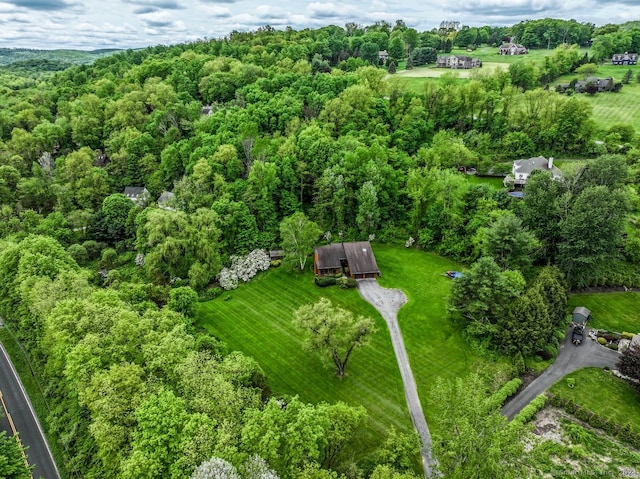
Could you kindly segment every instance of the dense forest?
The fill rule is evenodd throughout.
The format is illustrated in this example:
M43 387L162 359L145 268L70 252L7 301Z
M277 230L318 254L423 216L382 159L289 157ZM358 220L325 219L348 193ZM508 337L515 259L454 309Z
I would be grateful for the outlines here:
M71 477L103 478L208 477L335 477L410 478L415 471L416 445L414 436L393 433L366 457L351 458L348 445L357 438L366 410L342 403L305 404L297 398L272 398L267 379L256 360L234 351L193 325L197 302L220 294L219 272L237 256L281 247L281 223L301 211L330 242L331 237L412 245L471 265L468 274L454 286L450 300L451 317L465 326L469 342L518 360L544 350L562 327L569 288L617 286L640 287L640 233L638 193L640 182L640 143L633 128L623 124L601 131L586 101L542 88L551 80L588 62L603 60L614 51L640 48L640 29L545 19L505 27L445 28L420 33L402 23L279 31L267 26L251 33L233 32L223 39L127 51L59 71L55 64L44 65L47 75L31 75L26 62L0 75L0 313L28 351L41 376L51 411L45 420L64 448L64 471ZM511 36L531 48L556 48L542 65L515 63L508 70L477 74L467 83L448 77L425 83L422 93L407 90L388 73L387 66L457 46L498 45ZM560 181L543 172L531 175L523 200L467 179L459 167L495 175L511 171L510 161L540 155L591 160L567 166ZM134 202L123 194L126 187L145 187L149 195ZM388 50L391 63L380 65L378 51ZM167 205L156 202L164 192L174 193ZM532 326L533 334L519 335L523 321ZM588 56L577 49L595 37Z

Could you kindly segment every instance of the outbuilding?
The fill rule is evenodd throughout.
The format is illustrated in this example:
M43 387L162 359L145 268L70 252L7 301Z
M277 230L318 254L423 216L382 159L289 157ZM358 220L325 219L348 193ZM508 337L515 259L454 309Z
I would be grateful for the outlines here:
M572 317L572 321L574 325L580 325L584 326L586 322L590 319L591 315L590 310L582 306L578 306L573 310Z

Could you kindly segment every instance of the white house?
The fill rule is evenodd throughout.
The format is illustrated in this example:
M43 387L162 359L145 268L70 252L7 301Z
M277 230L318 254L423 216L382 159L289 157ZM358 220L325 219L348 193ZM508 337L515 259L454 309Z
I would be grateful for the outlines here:
M553 156L547 159L542 156L538 157L518 160L513 162L512 170L511 174L506 176L504 182L505 186L512 185L515 187L524 187L528 179L532 172L538 170L550 172L553 179L557 179L562 178L562 174L560 170L553 165Z

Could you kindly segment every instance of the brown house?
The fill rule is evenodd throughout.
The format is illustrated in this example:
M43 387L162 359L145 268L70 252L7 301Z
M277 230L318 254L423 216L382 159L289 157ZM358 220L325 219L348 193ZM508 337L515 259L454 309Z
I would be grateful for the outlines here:
M376 260L371 247L370 242L366 241L361 242L341 243L334 243L329 245L316 247L314 253L314 270L315 274L321 276L344 273L354 279L371 278L376 278L381 274L378 268Z

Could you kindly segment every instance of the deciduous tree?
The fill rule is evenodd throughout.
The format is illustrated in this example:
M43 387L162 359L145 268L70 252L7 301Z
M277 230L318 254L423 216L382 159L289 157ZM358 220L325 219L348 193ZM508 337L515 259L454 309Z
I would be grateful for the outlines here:
M305 347L311 351L320 353L334 364L336 373L340 377L344 376L346 366L354 350L367 344L372 334L376 332L373 319L360 316L356 317L352 312L333 305L329 299L321 298L317 303L304 305L294 312L294 325L305 334Z
M285 257L294 262L298 263L301 271L304 270L308 256L312 253L313 248L321 233L321 231L317 224L310 220L301 212L297 212L281 221L280 226L281 243L285 253Z

